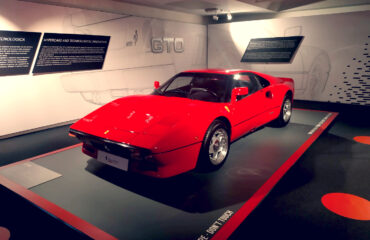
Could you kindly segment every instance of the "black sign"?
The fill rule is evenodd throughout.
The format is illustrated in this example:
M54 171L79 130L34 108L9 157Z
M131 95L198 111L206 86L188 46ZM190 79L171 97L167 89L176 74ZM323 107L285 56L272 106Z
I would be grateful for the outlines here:
M269 38L265 38L251 39L247 48L240 62L265 63L290 63L293 59L300 44L303 38L302 36L295 36L291 37L285 37Z
M45 33L41 45L33 71L33 73L43 73L67 71L74 71L85 70L102 69L106 54L110 38L110 36L84 35L70 34Z
M36 32L31 32L9 31L0 31L0 76L13 75L28 74L30 70L34 57L35 53L41 34L42 33Z

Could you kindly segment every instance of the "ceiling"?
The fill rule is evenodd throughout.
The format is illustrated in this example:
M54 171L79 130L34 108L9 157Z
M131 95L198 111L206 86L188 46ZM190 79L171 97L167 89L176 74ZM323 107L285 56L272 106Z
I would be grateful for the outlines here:
M163 9L187 13L204 16L207 15L214 15L216 11L212 11L206 12L205 9L210 8L214 8L218 9L217 12L219 14L231 12L232 13L274 13L294 11L311 10L356 6L370 4L370 0L113 0L119 2L123 2Z
M209 24L229 22L226 13L232 13L232 21L242 21L283 17L305 16L309 15L326 14L330 14L346 12L370 11L370 0L16 0L22 1L53 5L107 12L144 17L199 24ZM215 9L212 11L205 11L205 9ZM217 19L214 15L218 15Z

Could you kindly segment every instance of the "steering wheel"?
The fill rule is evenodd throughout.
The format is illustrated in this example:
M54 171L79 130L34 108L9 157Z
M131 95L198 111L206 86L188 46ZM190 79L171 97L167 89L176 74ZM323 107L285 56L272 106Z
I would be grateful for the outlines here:
M186 95L186 91L185 91L181 89L173 89L163 92L166 94L167 93L171 94L171 93L175 94Z
M192 88L190 91L189 95L191 95L193 91L201 91L206 92L212 95L217 98L219 97L216 93L208 89L204 88Z

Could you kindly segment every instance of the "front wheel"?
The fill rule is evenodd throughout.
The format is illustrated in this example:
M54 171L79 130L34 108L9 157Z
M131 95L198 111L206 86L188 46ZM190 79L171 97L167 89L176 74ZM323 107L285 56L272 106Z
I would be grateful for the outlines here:
M230 142L229 134L226 126L223 122L219 120L215 120L210 126L207 131L203 141L199 156L198 163L198 169L209 171L215 170L221 167L224 163L227 157L229 152Z
M286 126L289 122L291 118L292 112L292 103L291 99L287 96L285 96L283 103L281 107L280 113L278 118L273 121L273 125L278 127L282 127Z

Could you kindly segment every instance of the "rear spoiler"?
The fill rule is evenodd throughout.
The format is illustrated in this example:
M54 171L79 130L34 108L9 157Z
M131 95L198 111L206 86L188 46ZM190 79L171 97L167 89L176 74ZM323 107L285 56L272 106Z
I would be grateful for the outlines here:
M294 80L291 78L278 77L278 80L279 78L282 82L280 83L287 85L291 88L292 88L292 89L294 93Z
M289 82L294 83L294 80L291 78L277 77L280 79L285 82Z

